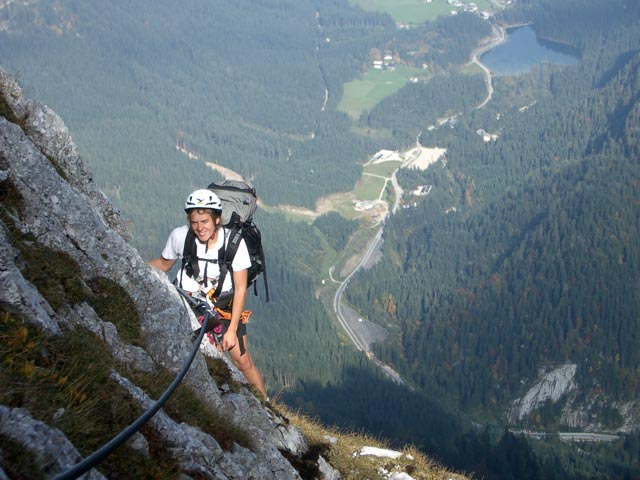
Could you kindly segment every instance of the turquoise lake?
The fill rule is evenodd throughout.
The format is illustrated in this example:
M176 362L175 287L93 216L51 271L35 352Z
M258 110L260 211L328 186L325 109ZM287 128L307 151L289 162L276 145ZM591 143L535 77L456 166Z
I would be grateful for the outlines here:
M545 63L565 65L576 65L579 61L578 53L574 49L558 43L540 40L531 27L527 26L507 30L507 41L482 55L481 62L491 70L493 74L500 76L525 74L538 64Z

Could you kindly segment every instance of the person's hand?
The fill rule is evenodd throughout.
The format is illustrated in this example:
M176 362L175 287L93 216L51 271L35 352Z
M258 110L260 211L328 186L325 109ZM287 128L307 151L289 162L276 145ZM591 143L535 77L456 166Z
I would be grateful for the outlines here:
M222 347L223 351L228 351L235 347L238 342L238 338L236 332L230 329L228 329L224 334L222 340Z

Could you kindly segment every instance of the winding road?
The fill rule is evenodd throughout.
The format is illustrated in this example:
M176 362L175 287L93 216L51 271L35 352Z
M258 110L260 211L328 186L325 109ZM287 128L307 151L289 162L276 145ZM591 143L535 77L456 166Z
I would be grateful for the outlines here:
M374 330L382 328L357 316L356 312L352 309L343 305L342 297L351 277L361 268L369 262L372 256L381 246L384 225L383 223L369 244L359 262L356 266L342 282L334 279L331 269L329 273L332 281L339 284L333 299L333 308L337 319L351 341L359 351L365 352L369 358L381 367L390 378L399 383L404 383L400 375L389 366L382 363L374 356L370 349L371 343L380 339L380 334ZM492 77L490 70L480 62L479 58L484 53L505 41L506 37L506 30L501 26L492 24L492 34L486 39L472 52L470 62L479 66L484 73L487 90L487 96L475 109L483 108L491 99L493 94ZM397 180L396 169L390 179L394 188L395 196L394 204L391 209L391 214L395 214L400 206L403 190ZM419 147L419 136L416 142Z
M365 352L369 358L382 368L389 377L398 383L404 383L400 375L389 366L382 363L374 356L370 349L370 345L377 341L381 341L386 335L386 330L382 327L365 319L359 318L357 312L342 303L342 297L353 275L370 262L374 254L381 248L384 225L384 220L375 235L367 246L365 251L358 263L342 282L333 278L331 268L328 274L332 282L339 284L333 298L333 309L337 319L351 341L359 351ZM482 54L505 41L506 33L502 26L492 25L492 33L472 52L469 64L474 63L480 67L484 73L487 90L487 97L475 108L479 109L483 107L491 100L493 92L491 71L478 60ZM395 193L394 203L390 210L391 215L397 213L404 192L396 178L396 169L389 178L393 186ZM211 162L206 162L209 167L218 171L226 178L242 178L237 173ZM321 110L324 110L328 100L328 90L325 88L325 95ZM421 148L418 135L416 142L417 148ZM316 22L320 13L316 12Z
M474 63L482 69L485 77L485 83L487 87L487 97L475 108L478 109L483 108L491 99L493 94L492 77L491 71L483 64L479 60L482 54L494 48L502 43L506 40L506 32L505 28L499 25L492 25L492 32L486 41L481 43L477 48L473 50L470 63Z
M342 296L352 276L364 265L368 262L373 254L381 244L382 240L383 227L380 227L359 262L347 277L340 284L333 298L333 309L336 315L338 321L345 331L350 339L359 351L369 352L369 348L370 342L365 340L362 330L356 326L360 321L354 311L350 309L347 313L345 308L342 304Z

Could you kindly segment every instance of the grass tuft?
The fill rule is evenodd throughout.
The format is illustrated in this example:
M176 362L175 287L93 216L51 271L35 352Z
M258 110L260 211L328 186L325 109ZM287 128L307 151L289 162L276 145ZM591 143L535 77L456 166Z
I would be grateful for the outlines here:
M60 166L60 164L56 158L51 155L42 152L50 163L51 163L54 168L54 169L59 176L66 181L69 181L69 178L67 174L64 169Z
M33 417L61 430L84 456L91 454L129 425L142 413L140 408L110 376L114 364L111 354L97 337L83 329L68 331L60 338L48 338L35 327L15 318L7 312L0 312L0 384L4 385L0 392L0 403L10 407L27 409ZM126 445L117 449L100 464L98 469L111 478L151 478L164 479L175 478L175 460L163 450L163 446L148 437L151 452L148 457ZM10 462L8 469L24 472L24 478L33 478L16 460ZM155 456L153 452L164 452L159 456Z
M94 294L88 301L102 320L110 322L115 325L122 340L128 343L136 346L143 347L144 345L140 328L140 317L136 305L129 295L126 290L117 283L104 277L100 277L89 281L88 284Z
M123 341L136 346L144 346L140 329L140 318L135 304L124 288L112 280L102 277L95 278L85 285L81 279L81 272L75 261L65 252L57 251L38 242L31 236L23 234L15 227L14 222L9 213L15 212L22 216L24 209L24 200L11 181L0 182L0 217L6 224L14 244L22 254L22 274L34 285L53 308L57 311L66 304L76 304L84 301L88 301L101 318L114 324Z
M4 88L0 88L0 116L4 118L11 123L18 125L22 128L24 128L24 120L17 117L11 108L10 105L5 96L6 94Z
M9 211L16 212L18 215L22 215L25 209L24 200L20 192L10 180L6 179L0 183L0 204ZM3 220L6 218L3 214Z
M163 408L167 414L177 422L184 422L199 428L204 432L212 436L224 450L230 451L235 443L249 449L253 448L251 439L247 432L205 403L185 384L180 384L176 389ZM136 373L130 376L135 383L140 386L152 397L159 397L174 379L174 374L163 368L159 368L156 374L148 374Z
M38 470L36 466L35 455L22 445L4 434L0 434L0 465L9 478L16 480L40 480L45 478L44 474Z
M37 242L26 241L18 244L26 265L23 270L24 277L35 285L41 294L56 311L66 304L76 304L88 299L88 291L82 282L79 268L73 259L64 252L58 251Z
M298 428L303 432L309 445L309 452L320 454L340 473L343 480L368 480L387 478L393 473L406 473L416 480L463 480L469 478L450 471L436 463L414 447L406 447L402 449L403 456L396 460L371 456L353 456L360 449L366 446L387 449L388 445L385 441L354 432L342 432L334 428L327 427L305 415L292 411L280 403L276 403L273 407L275 411L287 418ZM299 459L295 466L302 468L301 473L310 473L311 477L302 478L313 478L313 470L309 470L311 458Z
M218 386L227 384L232 392L237 393L241 391L242 384L234 379L228 366L224 360L220 358L214 358L207 355L205 357L205 361L210 375Z

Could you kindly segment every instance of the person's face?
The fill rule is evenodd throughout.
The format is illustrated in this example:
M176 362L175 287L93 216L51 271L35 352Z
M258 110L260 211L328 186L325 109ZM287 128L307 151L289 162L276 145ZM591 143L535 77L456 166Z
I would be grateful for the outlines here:
M189 217L190 221L190 227L200 241L200 242L205 243L212 238L216 228L216 223L211 213L207 212L200 213L197 211L192 211Z

